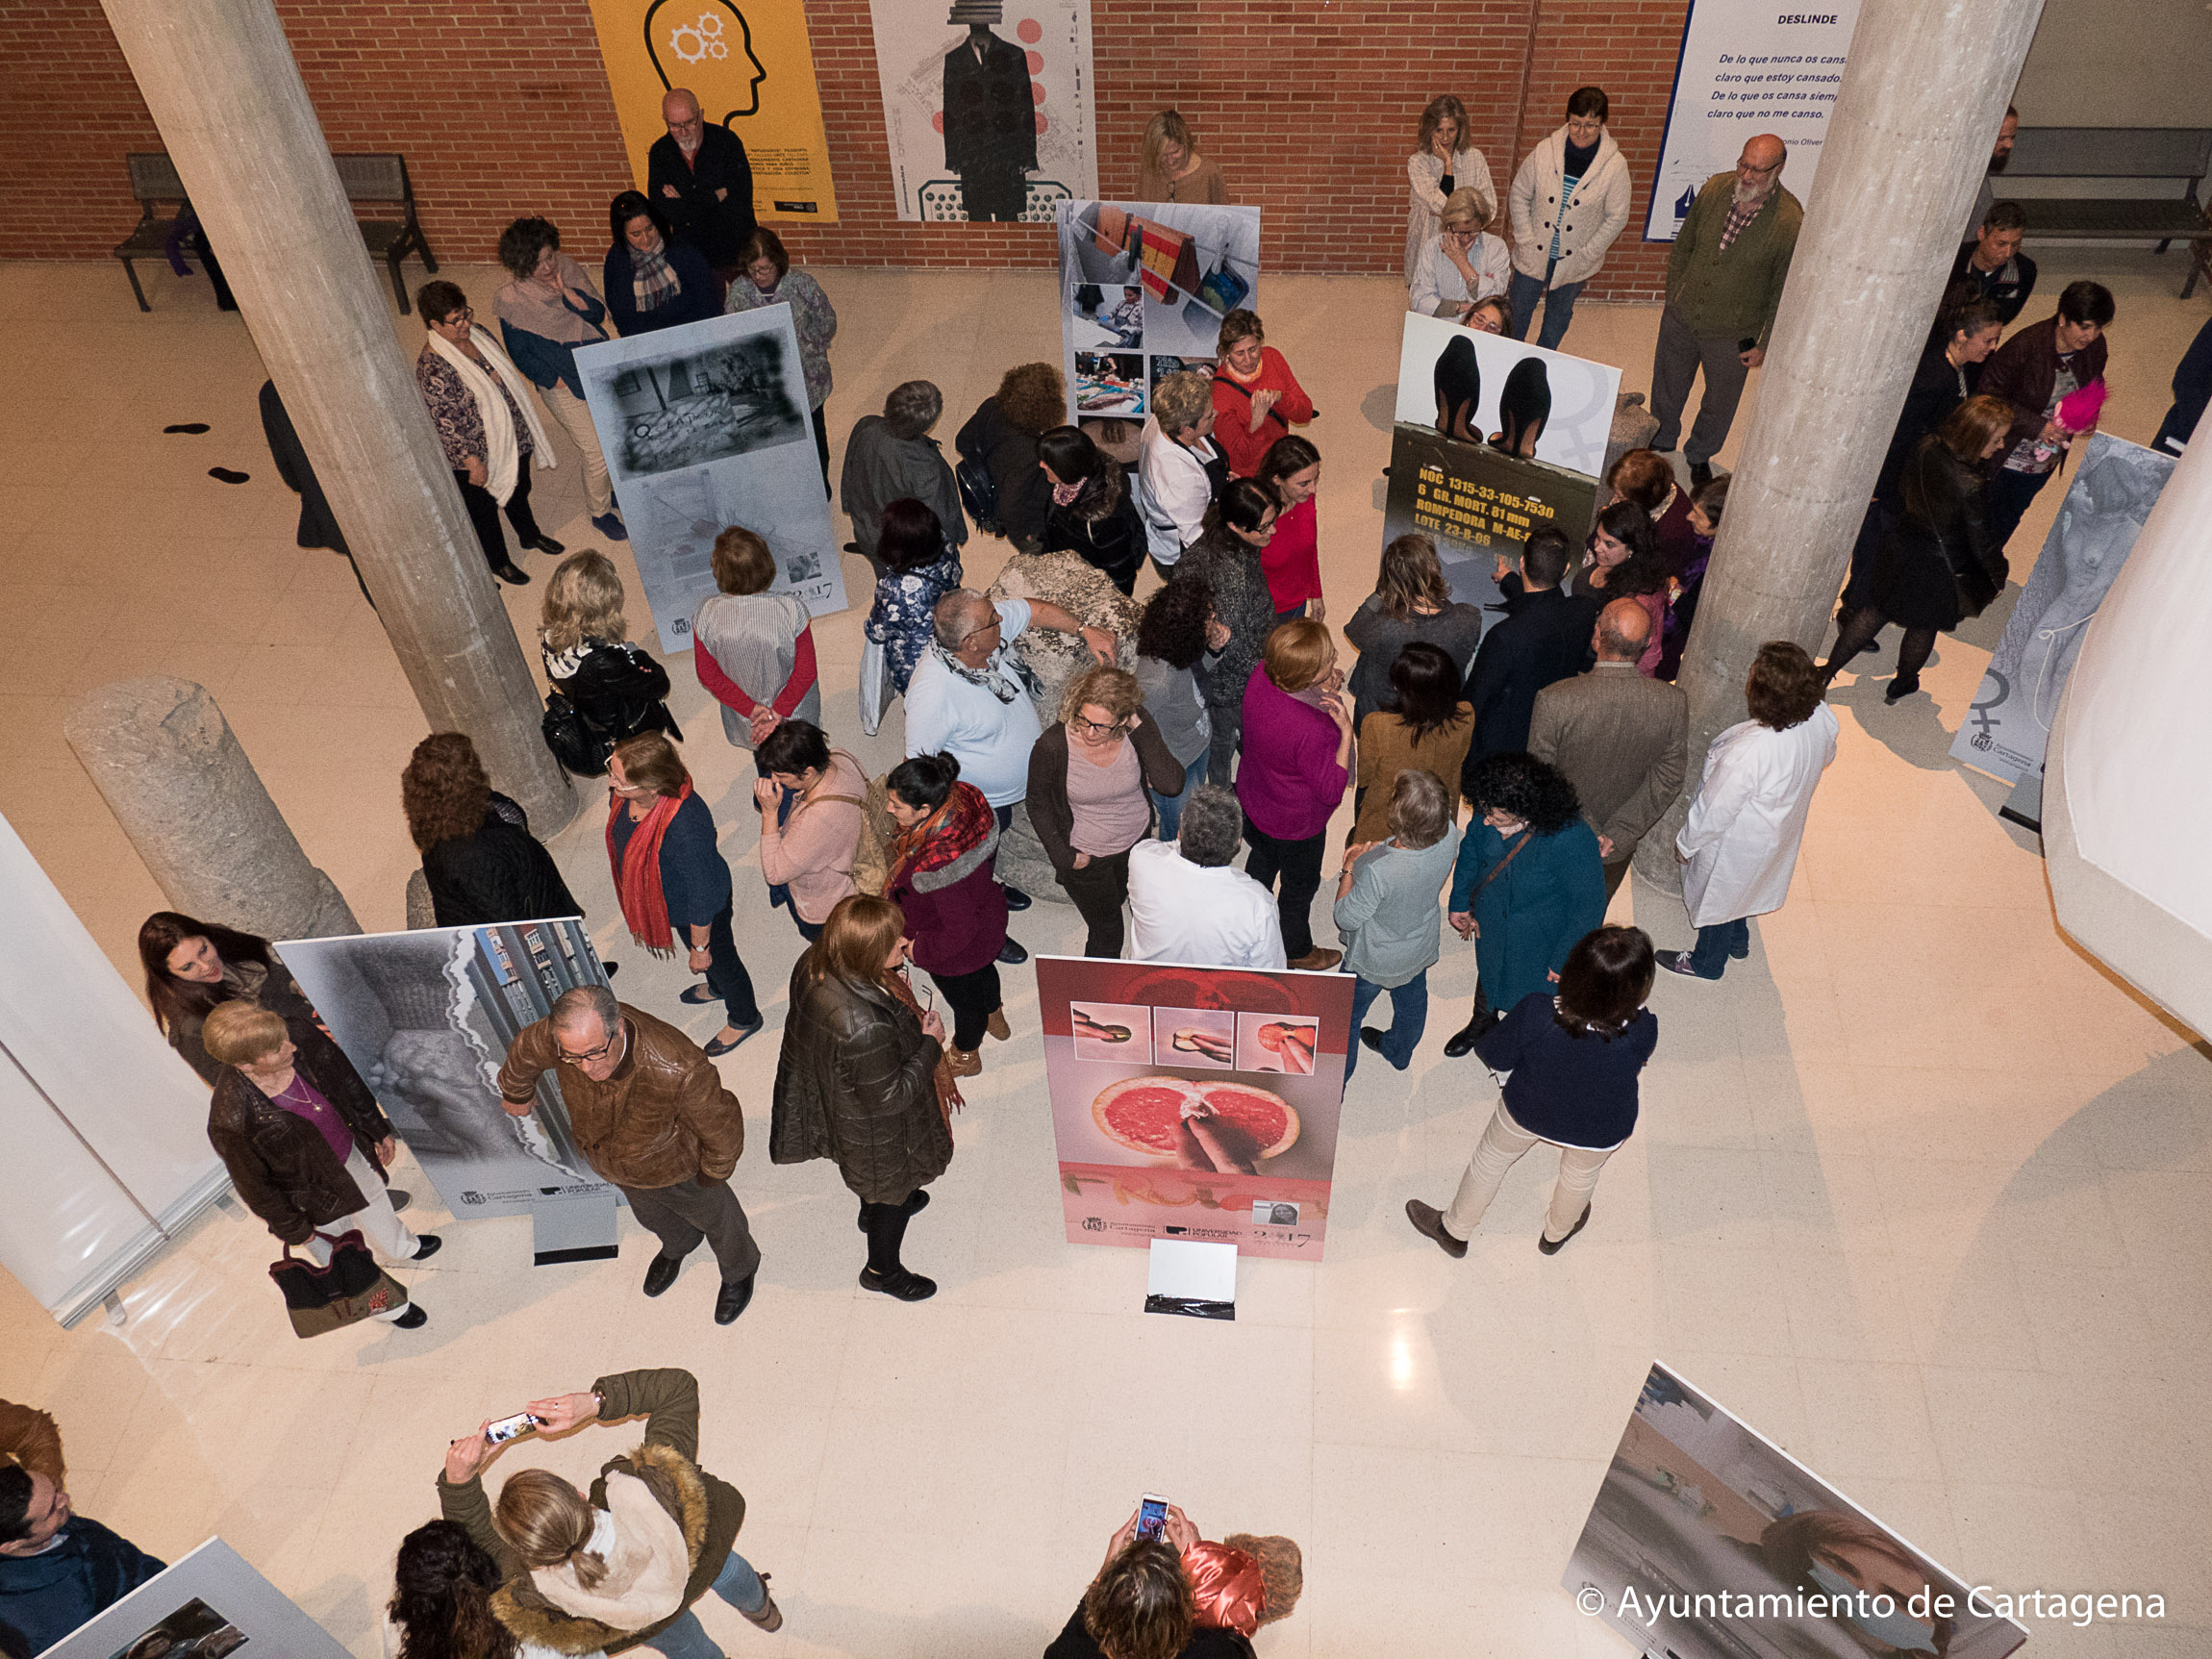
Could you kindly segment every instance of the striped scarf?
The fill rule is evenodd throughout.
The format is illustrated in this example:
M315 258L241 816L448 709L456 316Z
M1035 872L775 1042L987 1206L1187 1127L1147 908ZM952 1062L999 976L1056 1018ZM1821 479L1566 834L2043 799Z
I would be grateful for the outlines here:
M637 309L641 312L650 312L668 302L681 292L682 283L668 261L666 243L648 254L632 247L633 286Z

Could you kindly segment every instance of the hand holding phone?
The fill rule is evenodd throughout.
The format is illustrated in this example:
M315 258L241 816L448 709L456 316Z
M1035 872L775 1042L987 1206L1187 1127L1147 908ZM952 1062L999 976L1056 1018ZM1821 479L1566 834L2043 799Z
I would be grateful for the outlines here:
M526 1411L487 1423L484 1430L484 1438L490 1445L502 1445L539 1426L539 1420Z
M1168 1500L1157 1495L1146 1493L1141 1499L1136 1535L1139 1540L1151 1540L1160 1537L1166 1524L1169 1506Z

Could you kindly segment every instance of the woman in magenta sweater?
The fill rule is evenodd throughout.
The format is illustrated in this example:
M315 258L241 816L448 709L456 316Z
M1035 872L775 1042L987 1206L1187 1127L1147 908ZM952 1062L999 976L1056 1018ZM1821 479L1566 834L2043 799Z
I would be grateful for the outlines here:
M1261 664L1253 669L1244 691L1242 751L1234 786L1244 814L1244 834L1250 849L1245 871L1266 888L1280 880L1278 907L1289 968L1323 971L1335 968L1343 953L1314 946L1309 911L1320 885L1326 824L1347 787L1353 742L1350 709L1341 693L1343 677L1326 626L1307 617L1280 624L1268 636Z

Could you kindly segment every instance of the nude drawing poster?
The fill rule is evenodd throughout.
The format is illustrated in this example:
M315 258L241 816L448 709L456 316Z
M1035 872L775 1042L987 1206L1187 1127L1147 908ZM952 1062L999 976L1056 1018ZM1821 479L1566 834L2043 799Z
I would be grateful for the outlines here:
M1747 138L1769 132L1782 138L1790 156L1781 181L1801 203L1808 199L1860 11L1860 0L1829 0L1816 11L1782 12L1767 0L1692 0L1685 19L1683 39L1644 234L1646 241L1673 241L1697 191L1711 175L1733 168Z
M1070 420L1094 433L1104 421L1141 422L1150 412L1151 391L1167 375L1186 369L1213 375L1220 324L1229 310L1258 308L1261 214L1258 208L1201 204L1114 203L1075 200L1056 205L1063 329L1063 368L1068 390Z
M1350 1032L1351 977L1344 974L1235 969L1082 958L1040 957L1037 966L1048 1086L1068 1242L1144 1247L1156 1236L1235 1244L1242 1254L1319 1262L1322 1257Z
M779 304L579 348L575 355L588 405L617 493L641 580L665 653L690 650L692 619L701 602L717 591L712 572L712 546L723 529L742 525L766 539L778 567L769 591L793 593L817 616L846 608L847 600L811 420L791 307Z
M2000 1659L2025 1643L2028 1632L2011 1619L2011 1596L1959 1579L1664 1366L1652 1365L1562 1579L1581 1614L1610 1622L1638 1651L1692 1659L1869 1659L1869 1655L1945 1655L1948 1659Z
M557 1082L549 1073L540 1079L534 1113L518 1119L505 1112L495 1079L511 1042L524 1027L546 1016L554 999L571 987L608 983L581 920L567 919L282 942L277 951L335 1039L373 1092L450 1211L458 1218L528 1214L538 1196L612 1193L576 1151Z
M1050 223L1055 201L1097 195L1095 96L1089 0L871 0L872 24L894 197L900 220Z
M2082 641L2176 465L2176 459L2098 431L2071 452L2076 469L1950 751L1952 759L2011 783L2042 768L2051 724Z
M43 1659L224 1659L239 1652L251 1659L266 1654L290 1659L346 1659L346 1650L224 1541L213 1537L43 1651Z
M595 28L637 188L645 189L648 149L666 133L660 105L665 92L682 87L697 96L706 121L723 125L743 143L752 171L756 218L836 223L838 210L803 0L591 0Z
M1409 532L1427 535L1435 541L1455 599L1482 606L1497 599L1496 577L1537 529L1557 528L1579 549L1594 518L1621 376L1618 368L1537 347L1440 318L1408 314L1403 333L1383 533L1384 543Z

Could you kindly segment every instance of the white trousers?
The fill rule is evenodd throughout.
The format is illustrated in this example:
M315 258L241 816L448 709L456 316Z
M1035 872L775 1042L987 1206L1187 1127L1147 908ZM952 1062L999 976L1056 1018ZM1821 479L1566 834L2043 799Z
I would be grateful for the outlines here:
M581 455L588 514L594 518L610 513L613 497L609 471L587 402L558 380L551 389L540 389L541 401L568 435Z
M1444 1225L1456 1238L1467 1240L1478 1225L1511 1167L1544 1140L1514 1121L1501 1100L1475 1149L1450 1208L1444 1215ZM1616 1148L1591 1149L1561 1145L1561 1163L1544 1230L1546 1240L1563 1240L1580 1219L1602 1169Z
M367 1200L364 1209L339 1219L314 1234L299 1250L320 1266L329 1264L332 1251L320 1233L338 1237L352 1229L360 1230L370 1246L389 1263L404 1263L413 1257L420 1243L392 1209L383 1178L357 1146L350 1150L344 1168ZM406 1305L376 1317L394 1320L407 1311Z

